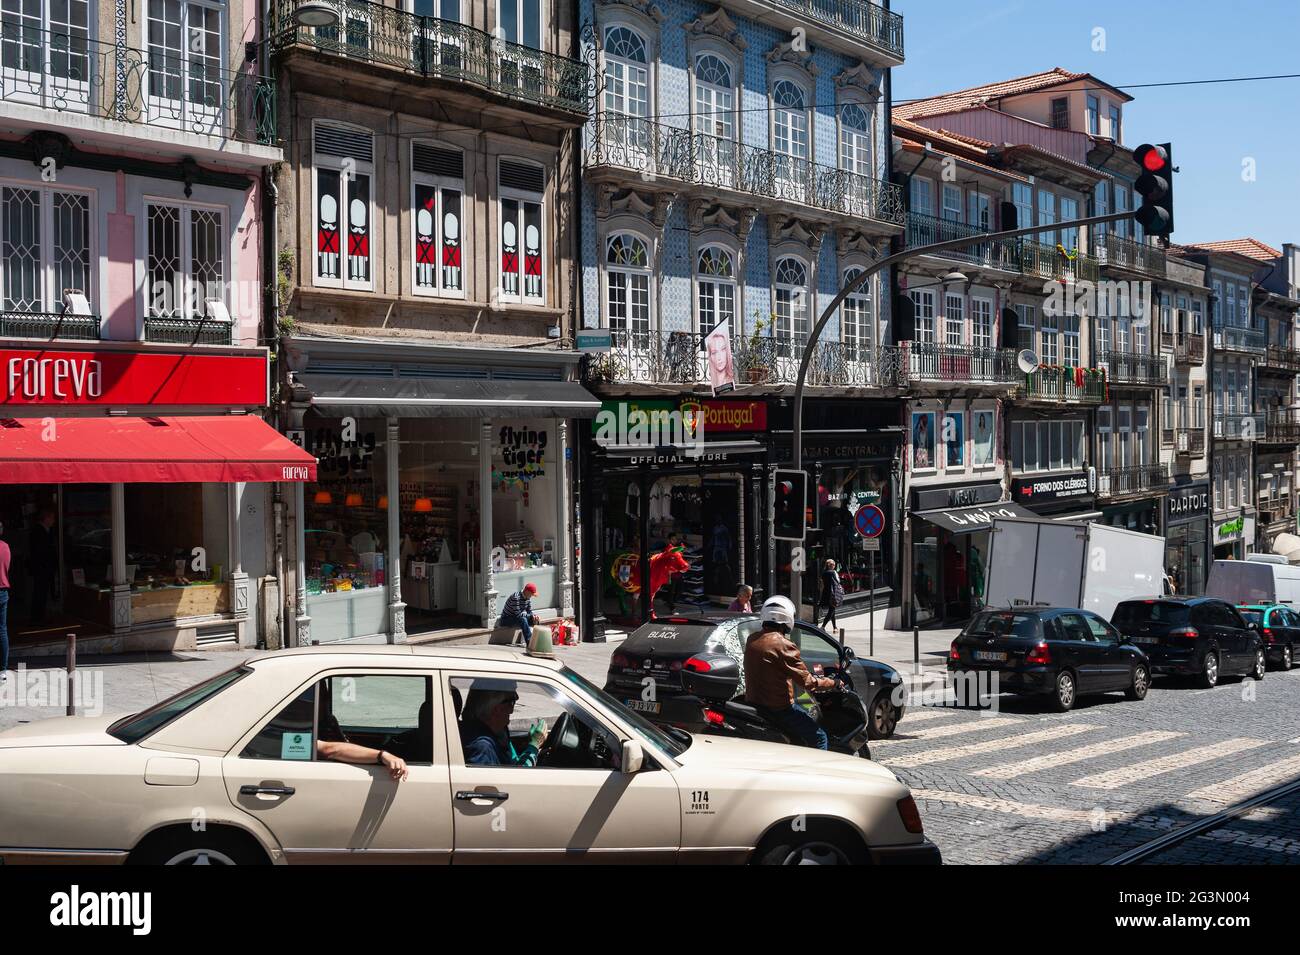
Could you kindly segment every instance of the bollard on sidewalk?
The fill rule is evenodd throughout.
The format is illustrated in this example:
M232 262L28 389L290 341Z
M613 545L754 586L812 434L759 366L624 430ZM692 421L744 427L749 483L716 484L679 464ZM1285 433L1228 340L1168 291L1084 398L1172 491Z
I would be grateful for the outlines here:
M66 663L67 679L67 697L66 716L76 716L76 707L74 694L76 663L76 633L67 633Z
M919 676L923 673L919 656L919 627L914 625L913 630L913 644L914 648L913 669L914 675Z

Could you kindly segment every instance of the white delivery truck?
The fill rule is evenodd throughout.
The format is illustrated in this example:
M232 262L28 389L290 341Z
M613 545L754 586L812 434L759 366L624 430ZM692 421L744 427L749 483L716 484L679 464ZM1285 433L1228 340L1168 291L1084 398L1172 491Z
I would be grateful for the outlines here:
M991 530L986 574L985 601L989 608L1012 608L1031 605L1087 609L1108 620L1119 602L1136 597L1160 596L1164 590L1164 538L1100 524L1017 518L994 518Z
M1216 560L1212 563L1206 587L1206 595L1220 598L1235 604L1254 605L1285 604L1291 606L1300 606L1300 567L1290 565L1285 558L1264 554L1251 554L1244 560Z

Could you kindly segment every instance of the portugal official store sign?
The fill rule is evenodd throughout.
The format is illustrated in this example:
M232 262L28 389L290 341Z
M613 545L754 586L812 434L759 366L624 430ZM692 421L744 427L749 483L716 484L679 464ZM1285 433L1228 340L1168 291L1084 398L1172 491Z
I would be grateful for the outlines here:
M269 399L268 363L265 355L206 354L198 352L136 352L101 349L81 351L57 351L42 349L0 349L0 406L183 406L238 407L266 406Z

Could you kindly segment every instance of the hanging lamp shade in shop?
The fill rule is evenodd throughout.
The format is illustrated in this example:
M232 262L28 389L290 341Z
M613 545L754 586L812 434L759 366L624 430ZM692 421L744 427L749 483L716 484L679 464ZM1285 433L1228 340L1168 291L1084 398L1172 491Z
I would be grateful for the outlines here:
M346 496L345 501L345 505L349 507L357 507L362 506L363 502L362 495L358 492L349 492Z
M388 499L387 495L381 495L378 500L377 505L379 509L384 510L388 509Z
M419 497L414 502L413 511L417 513L430 513L433 509L433 503L431 499L427 497Z
M321 489L316 492L313 499L315 504L326 505L330 505L334 502L330 491Z

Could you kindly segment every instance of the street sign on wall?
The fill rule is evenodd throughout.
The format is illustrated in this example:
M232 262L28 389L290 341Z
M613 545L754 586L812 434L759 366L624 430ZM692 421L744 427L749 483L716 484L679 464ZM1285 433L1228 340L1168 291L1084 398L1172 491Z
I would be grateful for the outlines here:
M878 538L883 531L884 525L884 515L882 510L874 504L866 504L858 508L854 515L854 522L857 532L864 538Z

